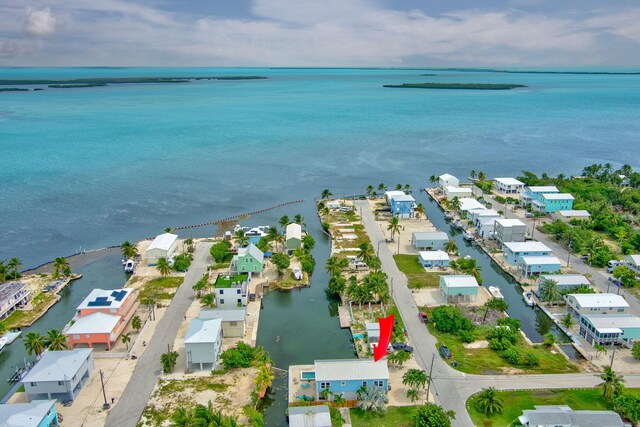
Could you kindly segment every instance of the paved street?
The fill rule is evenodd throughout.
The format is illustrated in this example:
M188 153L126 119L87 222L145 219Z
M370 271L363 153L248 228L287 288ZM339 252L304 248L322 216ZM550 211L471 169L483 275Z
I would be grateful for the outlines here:
M178 289L167 310L157 326L156 331L143 354L139 359L133 374L116 406L111 409L106 421L106 427L135 427L161 373L160 356L167 351L167 345L172 345L176 337L178 330L188 308L193 300L193 293L192 286L202 277L206 270L207 263L211 261L209 251L211 243L197 243L194 258L183 283Z

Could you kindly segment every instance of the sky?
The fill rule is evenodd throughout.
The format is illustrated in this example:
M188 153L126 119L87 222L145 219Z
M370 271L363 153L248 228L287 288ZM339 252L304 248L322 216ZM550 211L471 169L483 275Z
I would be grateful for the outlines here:
M336 66L426 67L445 66L496 66L631 67L640 66L640 2L633 0L597 1L591 0L207 0L0 0L0 66Z

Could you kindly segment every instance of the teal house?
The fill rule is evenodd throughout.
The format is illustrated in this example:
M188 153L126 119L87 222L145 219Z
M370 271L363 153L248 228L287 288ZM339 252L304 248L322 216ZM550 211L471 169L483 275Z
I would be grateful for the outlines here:
M551 213L559 211L572 210L574 198L570 193L549 193L547 194L541 194L539 199L532 202L531 206L534 211L545 213Z
M470 275L441 275L439 282L439 288L448 301L452 300L463 301L476 301L479 290L479 285L475 277Z
M527 186L521 196L521 203L525 206L529 206L535 201L539 201L543 194L561 193L556 186Z
M523 242L504 242L502 247L504 256L509 264L516 265L520 263L522 257L531 256L548 256L552 255L552 250L543 243L535 241L527 241ZM558 270L551 270L550 272L554 272Z
M519 258L518 267L522 275L526 277L543 273L555 273L561 271L561 262L557 257L550 255L548 256L523 256Z
M0 426L17 427L47 427L59 425L59 420L54 400L34 400L29 403L0 404Z
M316 360L314 368L317 400L324 400L323 391L328 390L334 395L340 395L346 400L357 400L357 393L360 388L365 387L376 387L388 392L389 372L386 360L376 362L372 359L337 359L333 360Z
M251 242L247 247L239 248L237 255L233 257L231 264L231 270L240 273L262 273L264 266L264 254Z
M596 315L585 315L580 318L580 327L579 331L580 335L593 345L604 345L621 343L630 347L635 341L640 339L640 318L629 314L600 314Z

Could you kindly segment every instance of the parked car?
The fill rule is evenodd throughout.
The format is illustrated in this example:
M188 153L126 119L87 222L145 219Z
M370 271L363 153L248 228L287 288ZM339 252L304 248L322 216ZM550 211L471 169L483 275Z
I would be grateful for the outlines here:
M413 347L408 345L405 345L403 349L405 352L412 353L413 351Z
M532 213L526 213L525 216L527 218L533 218L535 215Z
M427 323L428 321L428 317L426 313L420 312L418 314L419 318L423 323Z
M403 348L407 345L401 342L395 342L397 343L393 343L392 346L393 350L405 349Z
M442 356L443 357L449 359L447 358L451 358L451 353L447 346L443 345L439 347L439 351Z

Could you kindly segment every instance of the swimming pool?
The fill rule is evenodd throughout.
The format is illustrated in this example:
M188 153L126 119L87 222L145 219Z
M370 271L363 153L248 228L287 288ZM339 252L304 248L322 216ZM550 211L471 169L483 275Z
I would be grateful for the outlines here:
M304 380L315 380L315 372L313 371L304 371L302 372L301 373L301 379Z
M363 334L361 333L355 333L357 334L353 334L353 338L356 339L361 339L363 338Z

